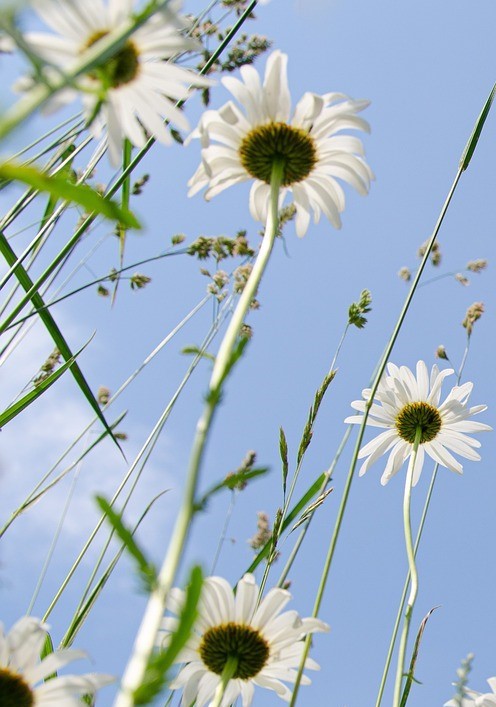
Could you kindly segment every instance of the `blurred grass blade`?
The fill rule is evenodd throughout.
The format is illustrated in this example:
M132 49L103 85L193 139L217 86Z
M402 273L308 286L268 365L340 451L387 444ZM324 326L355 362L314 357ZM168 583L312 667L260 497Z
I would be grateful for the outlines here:
M476 147L496 94L496 84L495 84L478 118L472 133L467 143L459 163L459 166L462 171L466 170L475 151Z
M92 340L93 335L85 345L68 360L55 371L51 374L32 390L0 414L0 429L9 422L45 392L56 380L62 376L69 367L73 364L77 357Z
M172 635L169 643L165 649L152 655L149 661L143 682L134 694L134 705L148 705L160 692L165 684L168 676L168 671L185 645L189 638L197 617L197 608L203 583L203 575L200 567L194 567L191 572L190 578L186 592L185 602L179 620L177 629Z
M410 663L409 670L406 676L406 681L400 704L400 707L406 707L407 702L413 681L418 682L414 677L414 673L422 636L426 626L427 622L432 614L439 607L435 607L429 611L422 621L419 628L416 638Z
M60 199L73 203L79 204L86 212L98 214L132 228L140 228L140 224L132 213L126 208L122 208L115 202L103 197L90 187L84 184L76 185L70 182L65 174L48 175L31 166L26 166L8 162L0 163L0 180L13 181L19 181L41 192L46 192L56 199Z
M97 495L96 500L100 508L106 516L108 521L123 544L124 548L135 561L139 575L145 588L148 592L152 590L156 584L157 578L156 568L147 558L132 536L135 534L124 525L121 515L115 512L113 508L105 498Z
M38 311L39 316L64 360L68 361L74 357L65 339L39 292L34 290L30 297L32 304ZM123 455L122 449L105 419L98 403L80 369L77 362L73 361L70 368L73 376L80 389L103 425ZM22 288L28 293L33 286L33 282L22 264L17 263L17 257L4 234L0 231L0 251L9 266L16 265L14 272Z

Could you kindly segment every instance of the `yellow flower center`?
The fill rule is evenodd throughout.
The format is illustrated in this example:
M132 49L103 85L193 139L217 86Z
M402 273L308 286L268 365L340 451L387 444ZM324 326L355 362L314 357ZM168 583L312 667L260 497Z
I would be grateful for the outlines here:
M0 703L1 707L31 707L35 704L32 690L24 680L18 673L12 672L9 669L0 667Z
M202 638L199 648L200 657L207 668L216 675L221 675L228 661L236 660L236 669L233 675L233 679L247 680L256 676L263 668L269 658L269 645L262 635L255 629L249 626L235 623L228 623L213 627L206 631Z
M99 79L106 88L117 88L130 82L136 77L139 69L139 54L133 42L128 39L123 45L114 55L97 66L90 74L92 78ZM84 45L83 50L87 49L109 33L107 31L101 30L93 34Z
M432 441L438 434L442 426L442 421L441 416L437 408L426 402L420 401L409 403L404 406L397 416L395 423L399 436L404 440L412 444L415 442L417 428L420 429L420 444Z
M258 126L252 130L243 138L239 151L240 161L244 168L251 176L268 184L270 184L273 164L276 160L283 165L282 187L286 187L304 180L312 171L317 161L317 155L314 141L306 131L280 122L273 122L264 125Z

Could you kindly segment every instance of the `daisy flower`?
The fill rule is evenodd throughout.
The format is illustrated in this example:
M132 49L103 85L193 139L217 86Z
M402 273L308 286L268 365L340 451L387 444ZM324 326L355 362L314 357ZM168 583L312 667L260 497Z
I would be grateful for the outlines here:
M283 163L281 204L287 191L292 192L296 213L296 232L301 237L306 233L312 212L317 223L322 212L337 229L341 226L340 214L345 208L344 192L337 179L347 182L361 194L367 194L373 174L362 158L364 152L362 142L356 137L340 133L346 129L370 130L367 122L355 114L365 109L370 102L353 100L341 93L329 93L322 96L307 92L298 103L291 120L291 100L287 79L287 55L275 50L268 58L263 86L257 71L251 66L242 66L240 80L226 76L221 81L243 108L230 101L219 109L206 111L190 138L200 138L202 146L202 162L189 183L191 196L206 187L205 199L209 199L234 184L254 179L250 194L250 212L255 219L264 222L267 216L272 168L275 160Z
M473 387L471 381L454 387L440 405L442 383L446 377L454 373L452 369L439 370L435 364L429 375L425 362L418 361L415 375L407 366L398 367L390 362L387 367L387 373L381 381L370 409L367 425L386 429L362 448L359 453L358 458L366 458L358 474L363 475L380 456L390 451L381 482L384 486L412 454L417 430L421 432L413 478L413 486L418 482L426 453L437 463L461 474L463 470L462 464L453 457L451 451L469 460L477 461L481 458L474 448L480 447L480 442L467 435L492 429L489 425L468 419L488 407L484 405L469 407L467 403ZM363 414L370 397L371 389L365 389L362 393L364 400L352 402L352 408ZM347 417L345 422L359 424L364 420L360 414Z
M450 700L449 702L445 703L444 707L496 707L496 677L491 677L487 681L492 691L491 693L481 693L465 688L464 689L465 695L461 702L460 702L455 699Z
M228 707L241 695L242 707L248 707L252 702L255 685L274 691L278 696L287 701L291 699L291 691L282 681L294 683L304 646L302 637L317 631L328 631L328 626L317 618L301 619L295 610L281 613L291 597L288 591L278 588L272 588L258 605L259 590L253 575L246 573L238 584L235 596L229 583L221 577L209 577L204 582L198 609L198 618L191 636L176 662L184 664L176 678L170 685L171 689L183 689L182 705L202 707L211 701L221 681L221 677L227 663L234 664L233 676L228 682L221 705ZM184 591L173 588L167 607L176 615L180 613L184 600ZM166 617L162 627L167 633L176 629L178 621L175 617ZM319 667L313 660L307 659L305 667L315 669ZM170 634L166 634L162 645L167 644ZM311 683L307 677L303 676L302 684Z
M97 689L114 681L114 677L93 673L77 676L50 677L71 661L86 657L83 652L71 649L58 650L48 655L40 662L39 657L45 643L48 626L34 617L22 617L6 635L0 623L0 702L3 707L72 707L80 703L79 698L84 695L93 695Z
M123 138L127 138L134 146L143 147L148 133L164 144L171 144L172 138L163 118L188 131L189 126L184 114L173 104L178 100L183 100L188 96L188 85L205 86L211 82L166 60L180 52L199 48L198 42L179 34L188 23L177 13L181 0L171 0L165 8L154 15L129 38L112 57L104 61L87 75L77 79L77 87L81 90L85 116L95 137L99 136L105 125L107 129L109 153L112 164L119 164ZM133 12L133 0L93 0L31 0L31 4L47 25L59 35L44 33L27 33L24 38L34 52L51 65L49 73L56 67L69 72L79 61L85 50L107 35L130 22ZM77 94L72 88L60 92L53 100L52 106L64 104L75 98Z

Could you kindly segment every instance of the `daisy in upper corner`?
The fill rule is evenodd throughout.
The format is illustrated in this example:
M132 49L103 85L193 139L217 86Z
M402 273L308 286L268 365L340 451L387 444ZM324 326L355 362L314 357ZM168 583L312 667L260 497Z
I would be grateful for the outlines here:
M341 226L340 214L345 208L344 192L337 179L347 182L361 194L368 193L373 174L363 157L364 151L361 139L341 132L350 129L369 131L368 123L356 115L369 105L369 101L352 99L341 93L314 94L306 92L297 104L291 120L291 100L287 79L287 55L275 50L268 58L263 86L256 70L250 66L240 68L242 80L224 76L222 82L244 110L230 100L218 110L206 110L191 137L200 138L202 146L202 162L189 183L191 196L207 186L205 198L209 199L235 183L254 179L250 194L250 210L254 219L265 222L267 216L272 168L275 160L283 161L281 204L287 191L292 193L296 210L296 232L301 237L306 233L312 212L317 223L322 212L337 229Z
M467 435L492 429L489 425L468 419L488 408L484 405L468 407L468 399L473 387L471 381L454 387L440 405L442 383L446 377L454 373L452 369L439 370L434 364L429 377L427 366L423 361L418 361L415 375L407 366L398 367L390 362L387 367L387 373L381 380L368 416L367 425L386 429L361 449L358 458L367 457L358 474L363 475L380 456L390 452L380 484L385 485L413 453L416 434L420 434L417 455L413 477L413 486L418 482L426 453L437 463L461 474L464 467L452 456L451 451L469 460L478 461L481 456L473 449L480 447L480 442ZM365 407L370 398L371 390L366 388L362 393L364 400L352 402L352 407L361 413L365 413ZM346 418L345 422L359 424L364 420L362 415L354 415Z
M6 635L0 623L0 704L4 707L64 707L80 704L79 698L85 695L94 695L98 689L115 681L111 676L92 673L83 675L53 676L63 667L74 660L87 657L85 653L71 649L62 649L49 654L40 661L40 654L45 644L48 627L39 620L32 617L22 617Z
M282 681L294 683L304 647L303 637L318 631L327 631L329 627L317 618L300 618L296 611L281 612L291 598L291 593L281 588L272 588L259 604L259 588L252 574L245 574L238 584L236 594L226 580L217 576L208 577L204 582L198 608L198 618L190 638L175 662L185 664L171 685L171 689L183 689L182 705L201 707L211 702L223 676L229 671L230 677L220 707L228 707L241 696L242 707L248 707L252 703L255 685L274 691L278 696L287 701L291 699L291 691ZM184 601L184 591L174 588L170 594L168 607L173 614L180 615ZM166 617L163 622L163 628L167 633L161 645L166 645L171 632L177 628L178 618ZM319 667L313 660L307 659L304 667L314 669ZM301 684L307 684L311 681L304 675Z
M199 48L199 44L181 33L188 24L178 13L182 0L171 0L166 6L155 14L130 36L114 54L86 75L77 79L77 88L81 91L85 116L95 137L107 126L109 152L112 165L117 166L121 157L123 139L127 138L135 146L142 147L146 141L145 131L164 144L171 144L172 138L163 118L187 131L189 127L186 117L173 103L187 98L189 85L208 86L211 82L167 60L181 52ZM49 27L60 35L32 32L26 34L23 39L37 55L50 64L48 76L58 68L68 71L79 62L84 51L113 31L132 21L134 0L91 0L31 0L31 5ZM73 99L78 93L72 89L62 91L54 98L53 105L65 103ZM20 87L29 87L29 82L25 85L21 82Z

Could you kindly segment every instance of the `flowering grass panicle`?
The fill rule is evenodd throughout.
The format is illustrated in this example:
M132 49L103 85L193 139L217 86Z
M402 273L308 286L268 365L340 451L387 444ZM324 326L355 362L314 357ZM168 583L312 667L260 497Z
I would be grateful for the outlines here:
M418 482L426 453L437 463L458 473L462 473L463 465L452 456L451 451L475 462L481 458L474 448L480 447L480 443L468 435L492 429L489 425L468 419L487 409L486 405L468 407L468 400L474 385L469 382L453 387L444 402L440 403L442 384L445 378L454 373L452 369L441 370L434 364L429 377L426 363L418 361L415 374L405 366L398 367L390 362L387 367L387 374L382 378L369 411L367 425L386 429L360 450L358 458L366 458L358 474L363 475L378 458L389 452L389 456L381 481L384 486L412 454L417 431L420 430L420 438L413 476L413 486ZM371 389L366 389L362 391L363 400L351 402L352 407L360 413L364 413L370 399ZM361 424L363 415L354 415L346 418L345 423Z

